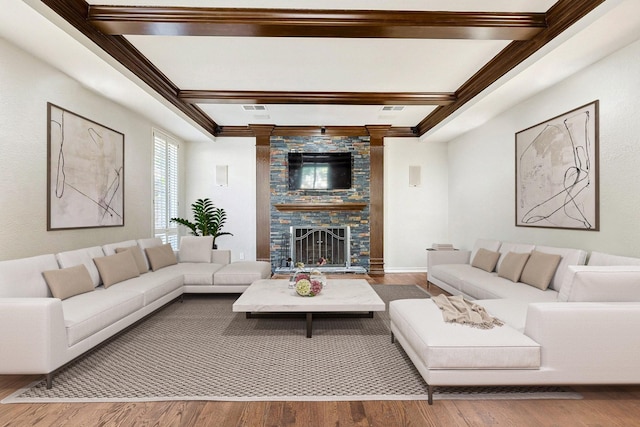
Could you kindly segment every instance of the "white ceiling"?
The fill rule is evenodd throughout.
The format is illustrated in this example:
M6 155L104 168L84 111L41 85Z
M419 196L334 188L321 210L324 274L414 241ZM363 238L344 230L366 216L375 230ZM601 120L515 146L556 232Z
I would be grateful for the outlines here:
M182 90L328 91L405 92L453 92L485 63L507 45L508 41L381 39L339 39L218 37L126 36L131 42ZM0 16L0 34L76 79L89 88L152 119L180 138L193 141L211 140L207 134L123 67L36 0L3 0L3 12ZM607 0L604 4L489 88L467 105L421 138L427 141L446 141L481 124L513 105L635 40L640 39L640 2L636 0ZM397 126L414 126L436 107L430 106L406 106L403 111L383 112L380 106L321 105L267 105L267 112L246 112L237 104L198 104L218 125L235 126L264 123L282 125L341 125L390 124ZM323 1L321 5L307 0L274 0L269 2L220 0L206 2L207 7L244 7L401 10L510 11L545 12L555 0L528 1L524 0L398 0L394 1L350 0ZM91 4L115 3L121 5L202 6L204 2L196 0L120 0L105 2L90 0Z

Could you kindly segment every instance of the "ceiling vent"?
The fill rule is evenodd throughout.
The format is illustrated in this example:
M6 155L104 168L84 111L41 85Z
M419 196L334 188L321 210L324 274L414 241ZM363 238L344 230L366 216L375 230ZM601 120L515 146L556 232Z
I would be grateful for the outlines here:
M242 108L246 111L267 111L267 109L265 105L243 105Z
M394 112L403 111L405 107L406 106L393 106L389 105L391 106L383 106L381 110L381 111L386 112Z

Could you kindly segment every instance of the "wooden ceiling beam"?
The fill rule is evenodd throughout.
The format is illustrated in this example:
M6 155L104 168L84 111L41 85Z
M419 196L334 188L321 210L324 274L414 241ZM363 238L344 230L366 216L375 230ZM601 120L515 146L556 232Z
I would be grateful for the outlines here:
M181 90L179 94L180 99L186 102L196 104L313 104L336 105L449 105L456 100L455 94L451 93L407 92L301 92L279 91L225 91L203 90Z
M87 22L86 18L89 6L84 0L40 0L105 51L147 85L201 127L214 136L218 125L207 115L196 106L185 102L178 97L179 89L159 70L153 64L122 36L113 36L105 35Z
M531 40L527 41L516 41L512 42L461 86L456 92L456 101L448 105L437 108L417 125L418 133L422 135L440 123L503 76L540 49L605 1L606 0L560 0L546 13L547 28Z
M393 38L439 39L528 40L547 27L544 13L472 12L350 10L260 9L173 7L154 7L89 5L88 21L102 32L109 35L219 36L252 37Z

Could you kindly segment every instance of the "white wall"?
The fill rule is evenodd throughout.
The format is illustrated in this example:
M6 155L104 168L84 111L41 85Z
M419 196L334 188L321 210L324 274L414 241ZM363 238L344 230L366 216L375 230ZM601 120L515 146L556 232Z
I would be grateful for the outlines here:
M0 260L50 253L152 235L152 153L151 122L84 88L74 80L0 37L0 56L2 60L0 73ZM125 134L125 227L117 227L47 232L47 101Z
M470 248L476 238L486 237L504 240L581 248L631 256L640 256L640 140L640 42L636 42L511 109L479 128L454 140L449 143L449 229L452 242L461 247ZM559 230L523 227L515 227L515 133L526 128L590 102L600 99L600 163L600 231Z
M233 262L241 259L256 260L256 159L255 138L216 138L215 142L204 143L192 142L186 144L185 157L185 207L187 218L192 218L190 206L197 198L210 198L216 207L224 208L228 219L222 231L232 232L234 236L222 236L215 241L219 249L231 249ZM228 165L228 186L215 186L215 173L216 165ZM184 228L180 233L185 234Z
M393 138L385 140L385 271L426 271L426 248L435 242L448 241L447 216L447 168L446 164L447 148L445 144L434 144L422 143L416 138ZM229 218L224 230L232 232L234 236L222 236L217 243L220 248L232 250L232 260L238 260L242 252L246 259L255 259L256 223L255 142L255 138L218 138L212 143L188 143L185 155L186 171L186 201L188 205L198 198L210 197L216 205L225 209ZM216 187L215 182L215 165L229 165L229 187ZM418 187L408 187L408 171L410 165L420 165L422 172L422 185Z
M448 242L447 144L441 143L429 143L421 142L416 138L385 138L384 159L384 239L385 271L389 272L426 271L427 259L427 249L434 243L444 243ZM421 185L417 187L409 187L409 166L421 166Z

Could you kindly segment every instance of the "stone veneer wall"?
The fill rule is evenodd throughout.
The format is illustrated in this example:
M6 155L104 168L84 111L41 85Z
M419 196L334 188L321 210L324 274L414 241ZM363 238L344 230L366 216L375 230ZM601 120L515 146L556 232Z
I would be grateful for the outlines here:
M274 268L284 266L282 246L284 233L290 233L290 226L351 226L351 265L363 267L369 271L370 245L369 203L370 199L370 148L369 137L348 137L311 136L307 137L270 137L270 167L271 211L270 251L271 263ZM338 152L351 151L353 163L352 180L352 188L348 190L318 191L299 190L293 191L288 190L288 179L287 156L290 151L303 152ZM366 207L361 211L278 211L273 205L285 203L339 203L348 202L366 203Z

